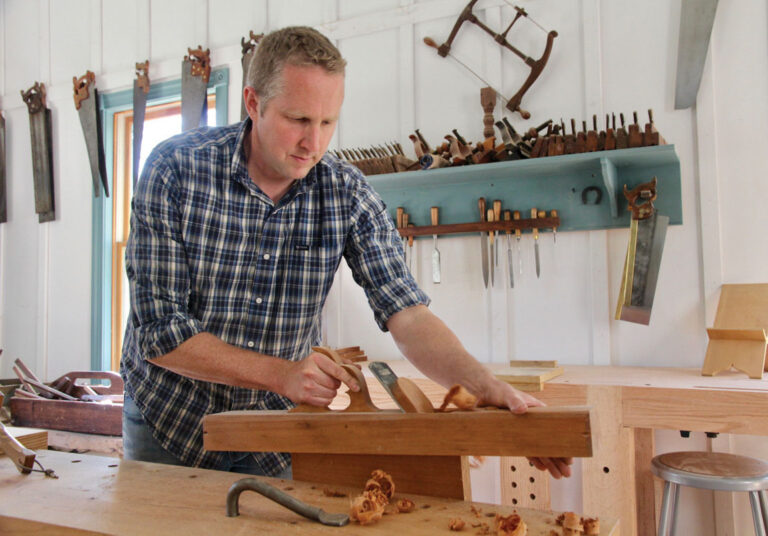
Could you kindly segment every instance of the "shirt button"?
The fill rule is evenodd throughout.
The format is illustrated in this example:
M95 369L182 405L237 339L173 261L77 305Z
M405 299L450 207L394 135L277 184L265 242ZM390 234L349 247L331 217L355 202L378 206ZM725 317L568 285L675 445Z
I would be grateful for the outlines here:
M248 341L247 345L249 348L253 348L255 345L256 344L252 341Z
M264 300L260 297L257 297L255 301L256 301L257 304L261 304L263 301Z
M269 260L270 258L270 254L266 253L268 254L264 254L263 257L264 260Z

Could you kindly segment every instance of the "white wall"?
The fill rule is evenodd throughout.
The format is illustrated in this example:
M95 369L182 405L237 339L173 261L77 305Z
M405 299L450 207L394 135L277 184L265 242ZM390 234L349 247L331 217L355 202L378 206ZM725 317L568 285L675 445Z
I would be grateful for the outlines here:
M416 273L433 302L433 307L480 360L502 362L509 358L559 360L563 363L700 367L721 284L768 281L765 201L768 197L768 164L762 142L768 138L768 10L763 0L721 0L697 106L673 110L680 1L521 1L534 20L559 32L548 67L523 100L533 117L527 123L512 115L513 124L524 129L547 118L584 119L596 114L654 110L657 127L675 147L681 163L684 225L669 228L650 327L612 320L628 236L626 230L560 233L556 249L547 235L542 243L542 279L532 275L530 239L523 242L528 265L514 288L483 289L474 240L468 237L440 238L444 282L437 287L429 281L429 243L419 243ZM90 367L90 293L91 183L85 148L72 100L71 77L93 70L101 93L131 88L134 62L150 58L152 81L176 78L187 47L211 47L213 64L230 67L230 121L239 118L240 37L290 24L316 25L334 39L349 61L347 97L336 140L343 147L398 140L407 147L407 135L416 127L435 142L454 127L470 139L481 138L480 84L453 62L440 58L421 42L425 35L444 40L466 0L259 0L0 0L0 105L6 118L8 223L0 225L0 345L5 351L0 364L1 377L11 377L11 360L18 356L47 381L67 371ZM19 93L37 81L46 83L53 122L56 221L39 225L33 207L28 117ZM370 356L387 360L400 357L390 339L377 331L362 294L343 265L327 305L324 330L330 345L361 345ZM524 66L478 30L466 24L452 50L508 96L514 93L527 73ZM544 35L524 19L516 25L509 39L535 57L543 47ZM500 0L480 1L486 22L496 29L508 23L514 11ZM660 451L677 443L661 436ZM732 438L729 448L738 449L742 439Z

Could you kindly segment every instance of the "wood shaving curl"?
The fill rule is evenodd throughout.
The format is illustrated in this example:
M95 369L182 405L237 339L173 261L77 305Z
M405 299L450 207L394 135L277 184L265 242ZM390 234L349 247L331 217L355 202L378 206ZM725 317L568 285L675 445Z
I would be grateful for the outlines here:
M449 529L452 531L461 531L463 530L465 526L465 522L460 518L452 518L449 522Z
M415 508L415 503L411 499L405 498L397 500L396 505L399 512L404 513L408 513L412 512Z
M383 515L385 505L380 503L367 492L362 495L354 499L350 508L350 518L361 525L366 525L379 521Z
M525 523L518 514L512 514L508 516L504 516L497 514L496 518L497 536L527 536L527 527Z
M391 476L382 470L378 469L372 472L369 482L372 480L378 483L382 491L386 496L389 500L393 497L395 490L395 485L393 480Z
M477 405L478 399L462 386L459 384L452 386L446 395L443 402L438 410L442 412L446 411L449 405L452 404L460 410L473 410Z
M329 488L324 488L323 490L323 494L328 497L345 497L348 495L345 493L337 490L333 490Z
M600 529L599 518L582 518L582 522L584 527L585 535L592 536L596 536L600 534Z
M594 536L599 535L600 529L599 518L588 518L582 517L573 512L566 512L558 516L556 520L557 524L563 526L563 536L579 536L583 535Z

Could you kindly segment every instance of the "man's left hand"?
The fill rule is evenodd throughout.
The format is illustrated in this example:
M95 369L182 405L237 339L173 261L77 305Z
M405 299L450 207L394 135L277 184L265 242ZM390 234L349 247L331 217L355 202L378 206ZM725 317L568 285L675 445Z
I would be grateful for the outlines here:
M505 382L494 378L486 388L480 398L480 404L485 405L508 408L515 414L525 413L529 407L544 407L545 403L529 394L514 388ZM570 466L573 462L572 458L527 457L531 464L539 470L548 471L555 479L572 476Z

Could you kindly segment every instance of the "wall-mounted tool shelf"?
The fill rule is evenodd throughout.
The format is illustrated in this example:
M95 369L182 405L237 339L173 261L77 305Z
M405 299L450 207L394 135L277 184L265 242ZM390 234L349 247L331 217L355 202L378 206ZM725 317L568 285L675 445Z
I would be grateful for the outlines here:
M670 224L682 224L681 178L679 161L672 144L617 150L585 153L402 173L377 175L367 179L384 200L394 221L397 207L403 207L410 216L410 223L421 228L430 224L430 206L440 207L440 223L446 225L480 221L477 200L483 196L490 205L494 199L501 199L503 209L518 210L525 216L533 206L548 212L555 208L561 221L558 231L594 230L628 227L631 220L623 194L624 184L630 189L656 176L658 180L658 198L654 203L660 213L670 217ZM591 187L586 196L587 204L583 203L582 192ZM601 201L596 205L596 189L600 191Z
M517 229L526 230L536 228L540 230L556 228L559 230L561 222L560 217L544 217L546 218L526 219L492 222L475 222L452 224L442 224L434 226L410 226L407 228L399 228L398 231L402 237L417 236L425 236L455 234L497 231L503 232L510 231Z

